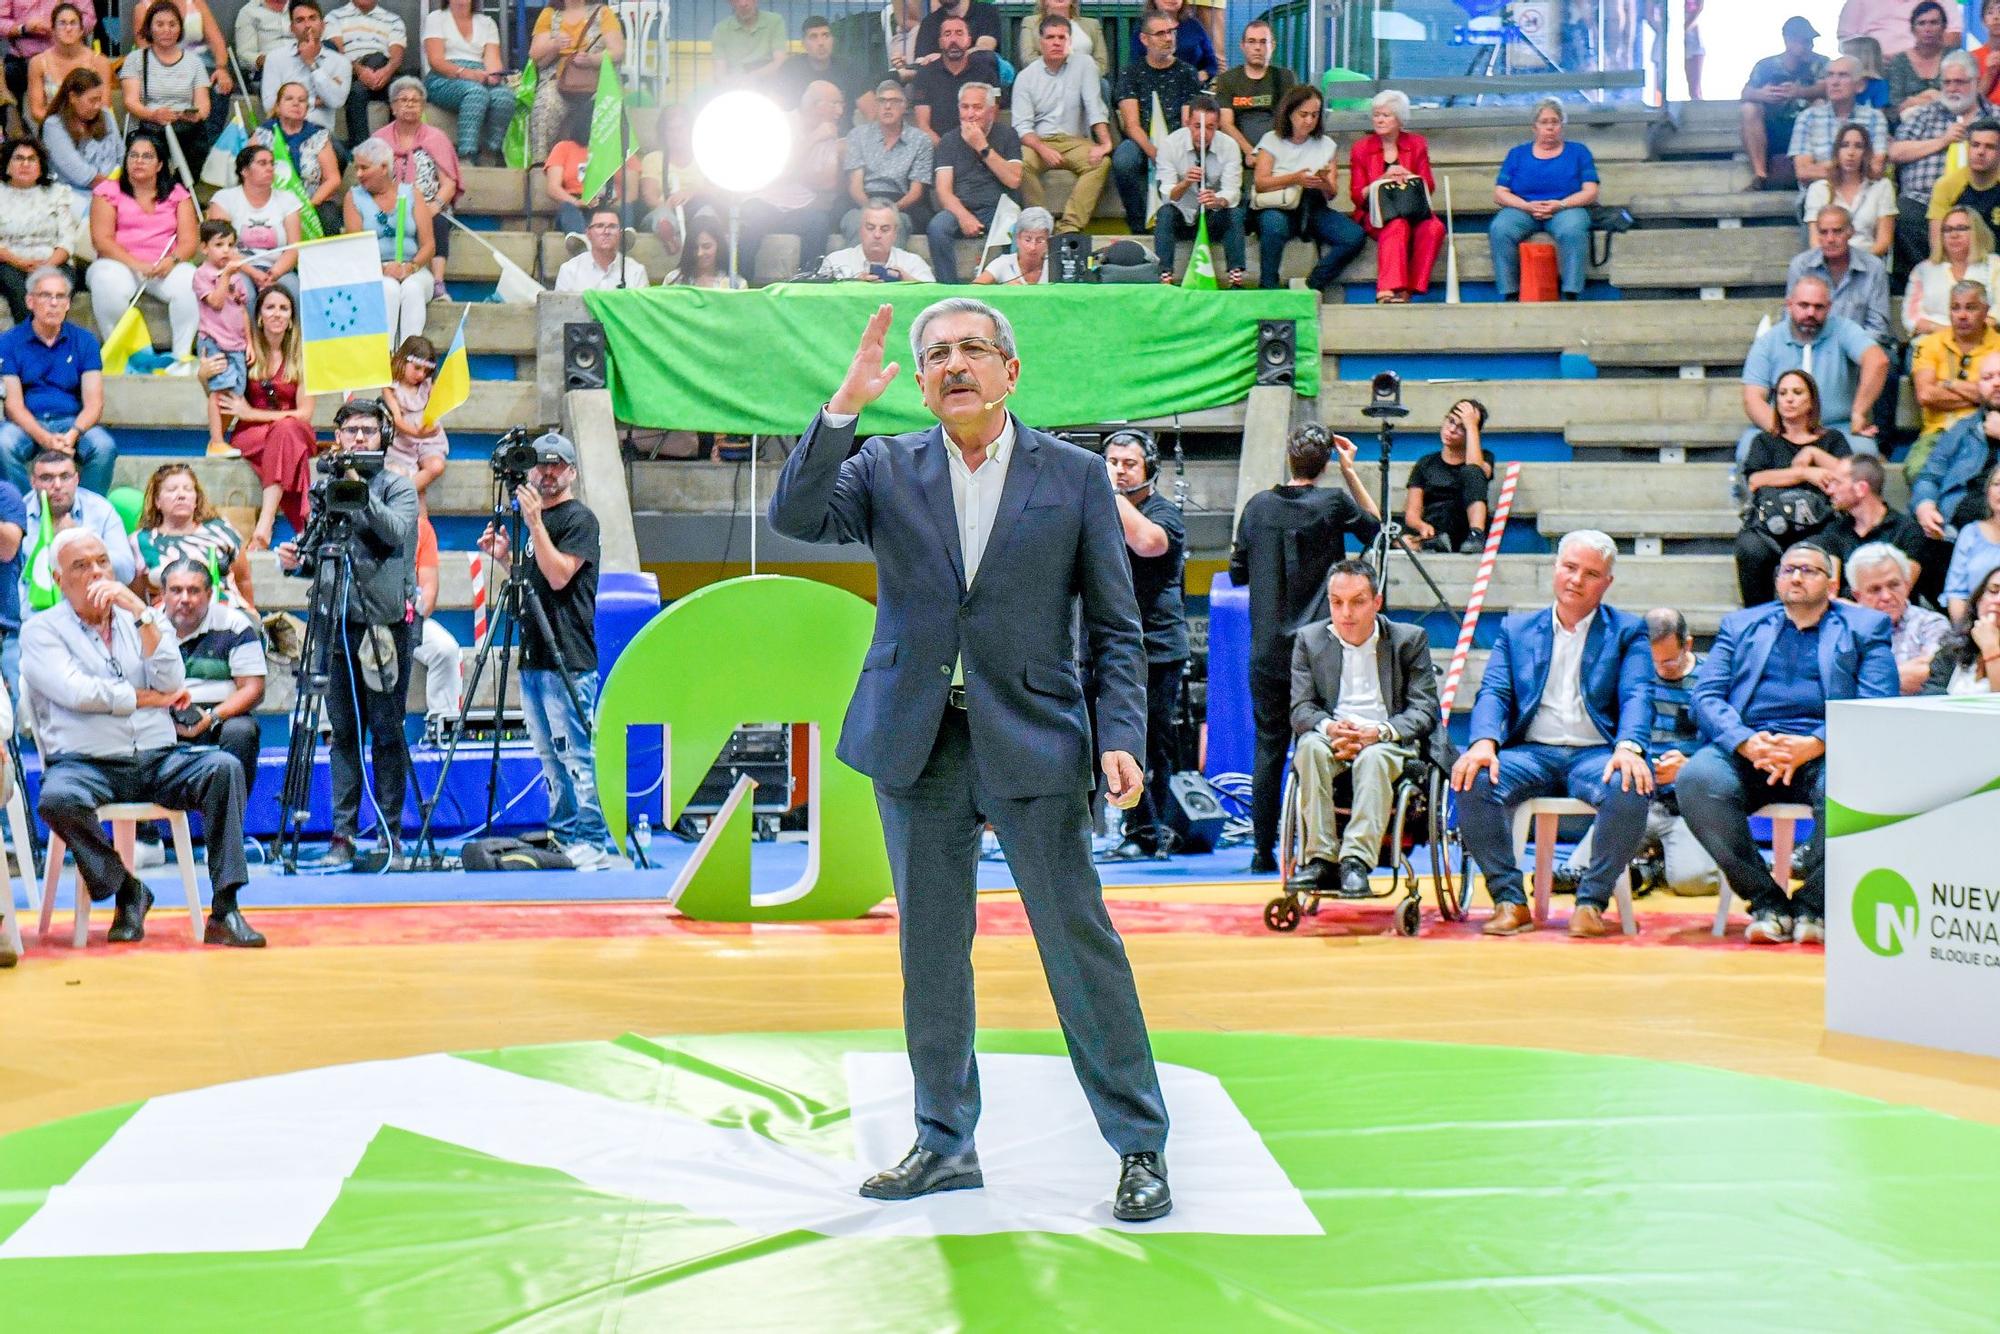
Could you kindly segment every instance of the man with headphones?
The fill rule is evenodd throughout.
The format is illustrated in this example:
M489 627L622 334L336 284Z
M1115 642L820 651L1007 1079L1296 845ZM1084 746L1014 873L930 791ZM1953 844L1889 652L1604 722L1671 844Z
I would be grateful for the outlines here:
M1115 855L1124 858L1151 858L1170 848L1165 821L1175 760L1173 741L1176 705L1189 648L1182 592L1186 543L1185 527L1179 506L1160 494L1155 485L1159 466L1157 446L1151 434L1134 428L1113 432L1103 441L1103 453L1114 492L1141 620L1147 660L1147 734L1144 785L1139 803L1125 814L1124 838Z
M354 864L363 784L361 741L364 724L371 742L374 800L380 815L379 845L393 863L401 860L397 842L411 763L404 728L416 600L415 556L418 503L414 481L394 469L379 466L367 480L367 504L352 517L355 539L347 548L353 571L343 619L336 625L326 698L333 809L333 837L319 869L337 869ZM378 398L354 399L340 406L335 417L335 455L382 452L394 429L388 410ZM289 573L311 574L313 557L292 540L277 548L280 566ZM363 470L350 466L342 475L360 481Z

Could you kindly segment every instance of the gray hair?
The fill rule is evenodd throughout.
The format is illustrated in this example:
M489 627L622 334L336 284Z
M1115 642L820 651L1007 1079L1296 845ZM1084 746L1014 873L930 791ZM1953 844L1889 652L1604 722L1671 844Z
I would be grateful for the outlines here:
M1945 54L1941 60L1939 73L1941 78L1946 70L1955 70L1977 80L1978 76L1978 59L1969 51L1962 49L1956 49Z
M1831 292L1830 286L1825 279L1815 274L1808 273L1802 275L1792 282L1785 293L1788 299L1801 289L1809 285L1817 286L1830 296Z
M900 80L892 77L881 80L875 87L873 91L878 95L892 92L903 93L905 90Z
M1848 65L1848 73L1858 76L1860 72L1860 62L1855 56L1843 54L1828 62L1825 72L1831 73L1836 65Z
M1861 571L1885 564L1893 564L1907 584L1913 580L1914 568L1910 558L1901 550L1887 542L1876 541L1865 544L1850 555L1847 563L1850 582L1858 580Z
M1571 531L1561 539L1557 552L1559 558L1577 546L1596 553L1603 558L1608 569L1614 566L1618 552L1615 541L1602 531L1586 529Z
M1053 233L1054 221L1052 215L1046 208L1037 206L1022 210L1015 223L1014 232L1017 237L1023 232L1036 231L1047 233Z
M52 278L60 280L64 285L66 292L74 293L74 283L68 268L47 264L35 268L29 275L26 285L26 292L34 292L42 281Z
M1955 299L1963 295L1977 295L1982 304L1989 304L1990 298L1985 285L1978 281L1969 278L1956 281L1949 290L1948 299Z
M49 547L50 569L60 573L64 549L80 540L86 539L103 543L103 540L96 531L79 526L63 529L55 537Z
M1399 123L1406 126L1411 114L1411 104L1407 94L1395 89L1384 89L1373 96L1370 100L1370 111L1388 110L1395 116Z
M351 155L352 161L358 165L364 162L386 167L393 167L394 152L389 144L379 139L367 138L353 148Z
M914 360L921 363L924 344L923 337L928 324L936 318L953 315L976 315L988 319L995 328L995 341L1005 356L1011 359L1016 356L1015 336L1010 322L1000 310L980 300L964 297L952 297L936 301L919 313L911 326L910 343Z
M986 96L988 105L997 105L999 98L999 89L992 84L976 81L969 81L959 86L959 94L961 98L968 91L974 91L982 93Z
M1831 215L1837 215L1841 224L1852 229L1853 219L1851 212L1843 206L1836 204L1829 204L1822 207L1815 216L1815 223L1824 222Z
M894 200L879 195L870 196L860 211L864 214L872 212L887 211L897 214L901 214Z
M421 79L413 75L402 75L391 82L388 90L391 101L406 91L414 91L427 101L427 92Z
M1531 121L1538 120L1543 111L1554 110L1558 116L1560 124L1566 126L1568 121L1567 109L1561 100L1553 96L1545 96L1536 103Z
M1684 647L1690 640L1690 631L1684 614L1675 608L1663 607L1649 610L1644 617L1649 643L1654 644L1669 640Z

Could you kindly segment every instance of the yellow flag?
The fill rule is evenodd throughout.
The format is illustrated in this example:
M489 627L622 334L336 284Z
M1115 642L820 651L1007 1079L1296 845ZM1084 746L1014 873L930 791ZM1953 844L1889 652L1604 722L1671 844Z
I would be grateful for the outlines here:
M136 302L127 307L101 349L102 374L125 375L130 358L136 353L151 349L151 336L143 316Z
M470 393L469 365L464 335L469 305L462 312L461 319L450 345L437 370L431 394L422 419L422 426L427 433L450 411L468 400Z

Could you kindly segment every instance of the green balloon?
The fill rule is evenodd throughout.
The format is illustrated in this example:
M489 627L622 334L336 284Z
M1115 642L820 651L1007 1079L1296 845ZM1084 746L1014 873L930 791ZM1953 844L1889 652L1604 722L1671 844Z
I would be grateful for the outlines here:
M111 489L105 496L119 515L128 534L137 530L144 503L143 493L135 487L125 486Z

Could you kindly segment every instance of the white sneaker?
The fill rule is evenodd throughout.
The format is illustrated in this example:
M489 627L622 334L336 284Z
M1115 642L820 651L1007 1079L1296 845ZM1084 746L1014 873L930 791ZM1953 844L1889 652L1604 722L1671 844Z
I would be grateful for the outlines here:
M1792 939L1795 943L1808 944L1825 944L1825 927L1823 919L1815 916L1801 916L1794 922Z
M1790 942L1792 936L1792 920L1782 915L1774 912L1764 912L1754 915L1745 932L1745 940L1749 943L1770 944Z
M140 870L165 866L167 859L164 845L158 842L136 841L134 851L135 868Z
M574 845L562 850L577 871L592 871L630 869L630 861L622 856L591 845Z

